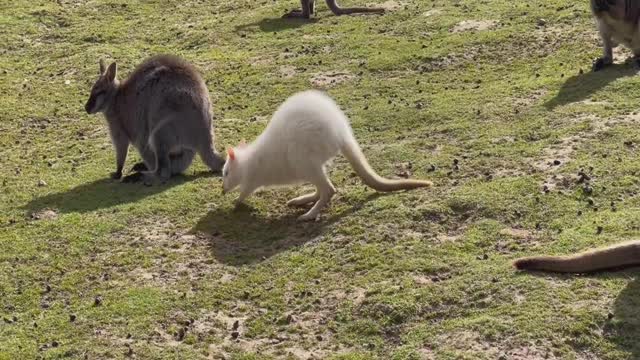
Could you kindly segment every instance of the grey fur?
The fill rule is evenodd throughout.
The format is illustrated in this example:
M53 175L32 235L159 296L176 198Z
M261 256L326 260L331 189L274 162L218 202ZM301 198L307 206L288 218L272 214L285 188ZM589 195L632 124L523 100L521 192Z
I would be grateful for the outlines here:
M325 0L328 6L332 12L336 15L343 15L357 13L376 13L380 14L385 12L385 9L381 8L357 7L345 8L341 7L337 4L337 0ZM314 0L301 0L301 10L294 10L286 14L282 17L298 17L308 19L313 15L314 11Z
M136 164L133 169L165 181L172 175L179 174L186 170L197 152L211 171L219 172L225 161L215 152L208 91L202 78L192 66L180 58L166 55L159 55L148 59L136 68L129 77L121 82L116 77L117 68L114 62L105 70L104 62L100 62L100 77L93 86L90 97L85 106L87 113L103 112L107 121L116 154L116 172L112 174L112 178L121 178L130 143L137 149L143 159L144 164Z
M592 12L596 20L599 32L603 42L603 56L595 60L592 70L597 71L613 63L613 57L612 50L619 42L630 48L633 52L637 62L640 62L640 0L590 0Z

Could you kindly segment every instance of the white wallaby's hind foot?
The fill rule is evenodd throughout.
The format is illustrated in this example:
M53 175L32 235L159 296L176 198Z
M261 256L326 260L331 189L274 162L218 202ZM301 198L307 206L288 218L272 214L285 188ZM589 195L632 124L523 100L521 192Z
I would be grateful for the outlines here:
M292 207L299 206L303 206L309 204L309 203L318 201L319 197L319 194L316 190L315 192L303 195L292 199L287 202L287 205Z
M310 221L315 220L319 215L321 210L325 208L329 202L333 194L329 195L330 194L322 194L310 210L306 213L298 217L298 221Z
M312 195L318 195L318 199L310 210L306 213L298 218L299 221L306 221L315 220L318 216L321 210L325 208L330 201L333 196L336 192L335 188L328 177L324 171L324 168L321 167L319 173L315 177L314 181L312 181L317 188L316 193Z

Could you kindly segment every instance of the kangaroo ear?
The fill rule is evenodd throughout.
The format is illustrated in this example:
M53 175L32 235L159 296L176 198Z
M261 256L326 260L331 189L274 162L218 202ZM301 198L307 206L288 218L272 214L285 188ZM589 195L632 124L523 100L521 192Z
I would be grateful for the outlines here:
M246 140L244 139L242 139L239 144L239 147L245 147L246 145Z
M230 146L227 150L228 158L231 160L235 160L235 153L233 148L231 147Z
M103 59L100 59L99 62L99 71L101 72L98 74L102 76L105 72L106 70L106 66L105 63Z
M105 75L109 81L114 81L116 77L117 73L117 66L115 62L113 62L108 68Z

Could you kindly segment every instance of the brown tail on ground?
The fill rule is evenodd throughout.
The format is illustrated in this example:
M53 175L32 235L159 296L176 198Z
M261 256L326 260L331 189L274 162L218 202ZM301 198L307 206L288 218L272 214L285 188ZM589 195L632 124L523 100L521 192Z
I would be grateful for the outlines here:
M514 266L520 270L532 270L553 272L574 273L585 273L617 268L627 267L636 265L640 265L640 240L630 242L584 252L573 255L565 256L547 256L527 257L519 259L514 262Z
M325 0L328 6L335 15L344 15L358 13L374 13L381 14L385 12L385 8L377 8L359 7L355 7L345 8L338 5L336 0Z

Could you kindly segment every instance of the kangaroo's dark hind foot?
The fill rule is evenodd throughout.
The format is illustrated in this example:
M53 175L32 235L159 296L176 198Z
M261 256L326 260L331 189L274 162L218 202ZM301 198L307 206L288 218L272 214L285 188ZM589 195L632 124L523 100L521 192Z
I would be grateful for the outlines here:
M609 66L613 63L612 59L607 58L603 57L600 57L595 60L591 69L595 72L599 71Z
M121 182L124 183L136 183L141 181L145 178L145 174L141 172L135 172L135 173L128 175L122 178Z

